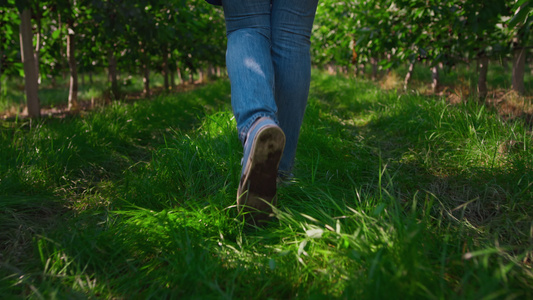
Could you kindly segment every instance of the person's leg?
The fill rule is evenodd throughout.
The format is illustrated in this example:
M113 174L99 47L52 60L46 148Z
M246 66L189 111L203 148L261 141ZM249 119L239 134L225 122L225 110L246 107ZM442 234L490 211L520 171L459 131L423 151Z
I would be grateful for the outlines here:
M226 24L227 40L226 64L231 84L231 97L233 111L235 116L240 140L244 143L249 129L256 120L261 117L269 117L277 122L277 110L274 98L274 72L271 54L271 34L270 17L271 7L270 0L223 0L223 6Z
M223 4L226 23L228 41L227 58L227 67L231 83L232 105L237 124L239 135L244 147L243 164L239 186L237 192L237 206L239 210L247 212L246 216L249 223L260 224L268 218L276 199L276 179L279 164L285 144L285 136L280 127L276 124L277 116L277 110L274 95L274 70L271 55L271 34L270 17L271 5L270 0L224 0Z
M284 175L290 174L294 161L301 126L307 102L310 84L311 72L310 49L310 38L317 6L319 0L273 0L271 20L272 28L272 56L274 68L275 88L275 98L278 110L277 116L281 127L286 136L286 146L279 167L280 173Z

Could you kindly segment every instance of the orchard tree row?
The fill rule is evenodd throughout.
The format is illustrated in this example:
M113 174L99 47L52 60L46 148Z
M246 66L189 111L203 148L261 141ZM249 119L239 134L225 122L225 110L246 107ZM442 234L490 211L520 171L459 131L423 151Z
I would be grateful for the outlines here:
M508 59L513 61L512 79L513 88L520 93L524 93L524 70L525 58L530 38L532 1L518 0L387 0L322 0L319 5L314 36L314 56L316 65L335 64L339 66L353 66L358 67L367 63L372 65L374 78L379 66L386 69L402 65L410 65L404 83L406 88L416 63L423 62L432 67L434 91L438 89L440 68L454 66L458 64L476 62L479 70L478 91L480 97L484 98L487 93L486 79L489 61L493 59L504 60Z
M0 0L0 83L7 76L24 76L29 116L40 116L40 107L37 95L40 78L47 77L53 79L62 74L70 76L69 108L77 109L78 74L105 72L109 75L109 97L117 99L122 97L118 80L118 73L142 74L144 79L144 93L150 95L150 73L157 72L164 74L166 90L175 82L174 77L224 65L225 42L224 23L221 9L215 9L202 0L129 0ZM371 0L320 0L317 13L313 41L313 56L315 65L334 65L361 69L362 65L371 64L375 78L378 68L388 69L403 65L410 65L405 80L406 88L415 65L421 62L431 66L433 73L433 89L438 90L439 69L465 63L477 62L479 73L478 88L479 96L483 98L487 92L486 78L489 61L512 59L512 87L520 93L524 92L524 64L530 39L532 1L520 0Z
M107 71L110 85L109 92L111 97L117 99L122 97L117 77L120 71L131 74L139 73L143 75L145 94L150 94L150 72L159 72L163 74L166 90L174 83L174 76L184 75L186 70L190 77L201 69L213 69L224 64L225 42L224 21L220 10L214 9L202 0L173 0L167 1L145 0L0 0L0 82L7 76L24 76L29 116L35 117L40 115L40 106L37 94L41 77L47 76L52 79L61 74L67 74L70 78L70 83L68 104L70 109L77 109L78 74Z

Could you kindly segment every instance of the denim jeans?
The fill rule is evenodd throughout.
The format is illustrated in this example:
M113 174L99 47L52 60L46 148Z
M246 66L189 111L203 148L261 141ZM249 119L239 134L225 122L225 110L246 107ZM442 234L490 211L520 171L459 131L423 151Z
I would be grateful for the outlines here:
M317 6L319 0L222 0L226 23L227 41L226 63L231 84L232 104L240 140L244 144L248 132L254 121L261 117L269 117L279 124L286 136L285 150L279 166L280 173L289 174L293 165L299 136L308 97L311 73L310 50L310 37Z

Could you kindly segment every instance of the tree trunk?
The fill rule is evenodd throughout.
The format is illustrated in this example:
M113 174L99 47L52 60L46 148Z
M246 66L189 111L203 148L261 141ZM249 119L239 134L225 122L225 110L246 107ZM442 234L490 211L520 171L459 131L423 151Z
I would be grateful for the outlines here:
M114 100L116 100L120 98L120 93L118 85L117 74L117 64L115 56L113 50L108 50L108 60L109 68L108 73L109 71L109 76L108 78L111 83L111 95Z
M171 88L172 90L176 90L175 75L175 71L172 69L170 72L170 80Z
M2 47L0 47L0 96L3 86L3 78L2 74L3 70L2 67L4 62L3 58L4 56L4 52L2 49ZM4 35L0 35L0 44L2 44L3 45L7 43L7 37Z
M504 56L501 60L501 62L503 69L504 72L507 73L509 72L509 66L508 59L505 57Z
M392 59L392 55L389 53L386 54L387 62L390 63L391 63ZM391 67L390 67L386 69L385 73L387 76L391 74L390 73L392 69Z
M371 65L372 69L371 78L373 80L377 80L378 74L378 59L377 59L373 57L370 60Z
M34 57L35 62L36 74L39 86L41 84L41 80L39 62L40 48L41 50L42 23L40 13L38 13L36 18L37 26L36 41Z
M67 56L70 72L70 81L68 101L68 110L73 111L78 110L78 82L77 65L75 55L75 33L73 27L74 20L69 18L67 21L68 30L67 41Z
M201 67L199 70L199 81L200 83L204 82L205 78L204 77L205 72L204 71Z
M409 82L412 77L414 71L416 60L412 60L409 66L408 71L405 77L404 82L404 90L407 90Z
M33 37L31 21L31 13L29 8L25 8L20 15L21 20L20 27L20 37L22 60L24 66L25 88L27 103L28 116L32 118L40 117L40 104L38 96L38 83L36 71L34 50L33 45Z
M359 76L364 77L365 73L365 65L362 63L360 64L355 65L355 70L354 72L356 76Z
M60 42L59 44L60 60L60 67L63 80L64 79L66 79L66 71L65 61L64 57L66 56L64 52L63 43ZM59 41L62 41L63 39L63 31L60 29L63 27L62 22L61 13L58 12L58 30L60 30L59 33Z
M168 63L168 58L169 54L165 47L163 54L163 62L162 67L164 79L164 87L165 91L168 91L170 89L170 85L169 81L170 73Z
M526 50L524 47L516 47L513 51L513 55L512 78L512 89L520 94L522 94L525 92L524 77L525 70Z
M433 93L436 94L438 93L439 87L440 86L439 65L437 64L431 68L432 76L432 85L431 83Z
M215 69L213 65L212 64L208 64L210 65L207 68L207 79L210 80L214 78L215 76Z
M179 84L183 83L183 78L182 73L180 69L181 68L177 68L177 75Z
M484 100L486 98L487 94L487 82L486 82L488 70L489 58L485 55L484 55L478 58L478 68L479 72L478 83L478 96L480 100Z
M3 58L2 60L3 56L3 52L4 51L0 50L0 95L1 95L3 84L2 72ZM0 39L0 42L4 42L4 40Z
M149 97L150 95L150 71L149 66L147 60L149 59L146 57L144 57L143 68L143 82L144 84L143 93L145 97Z

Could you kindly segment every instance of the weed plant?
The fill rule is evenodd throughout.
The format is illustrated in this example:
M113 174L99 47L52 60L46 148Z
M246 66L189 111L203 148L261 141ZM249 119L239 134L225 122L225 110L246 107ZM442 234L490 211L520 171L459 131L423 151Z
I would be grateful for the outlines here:
M244 224L235 207L235 195L239 179L241 151L229 102L229 82L219 81L191 92L157 97L128 104L118 102L101 110L63 119L2 121L0 165L0 294L9 297L52 298L143 298L245 299L289 298L389 299L393 298L456 299L532 298L533 294L532 252L533 248L533 168L532 133L521 121L505 122L495 114L474 103L452 106L443 101L414 94L400 95L393 91L383 91L366 81L315 73L299 146L293 181L280 187L276 216L266 228L257 229Z

